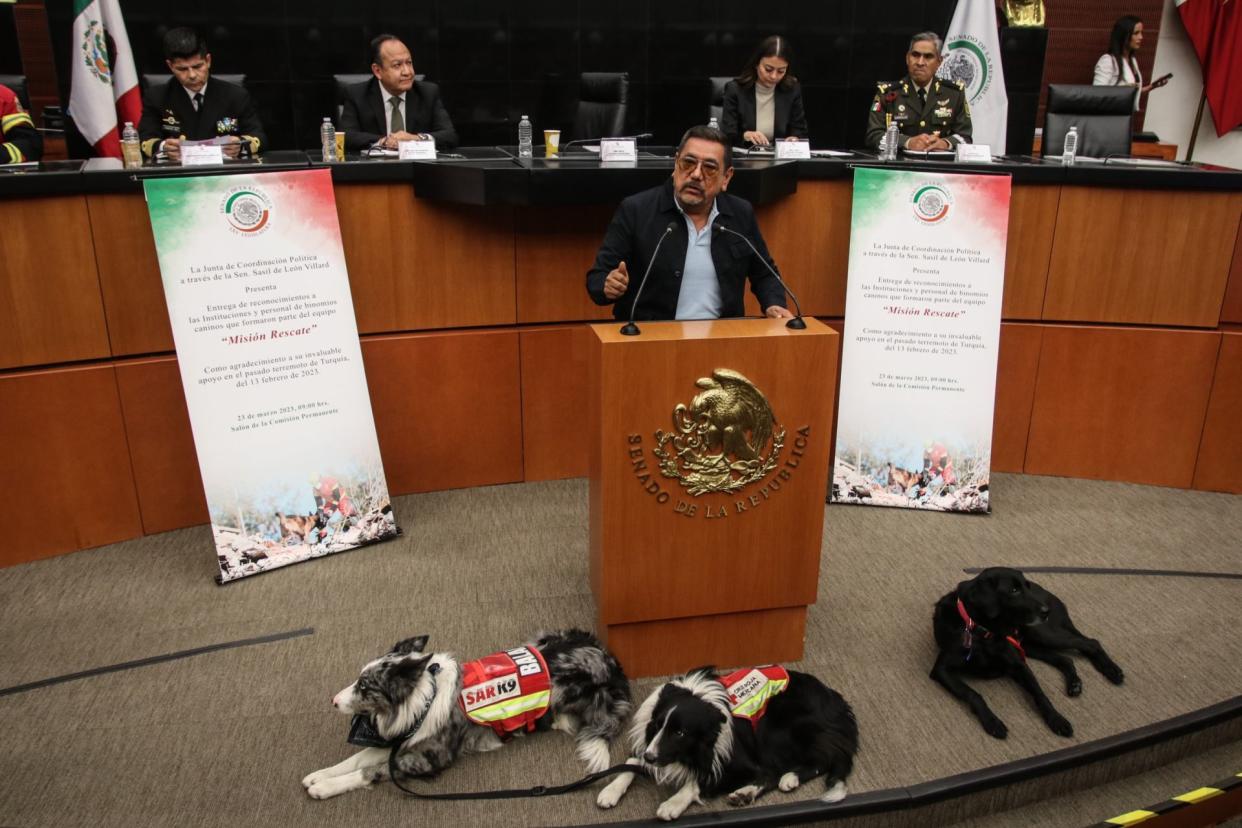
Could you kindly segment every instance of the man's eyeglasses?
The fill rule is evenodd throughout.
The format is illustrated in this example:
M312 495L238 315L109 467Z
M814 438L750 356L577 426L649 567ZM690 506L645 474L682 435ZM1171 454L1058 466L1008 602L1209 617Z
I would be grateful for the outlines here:
M682 173L689 175L693 173L696 168L700 168L702 177L707 180L715 179L720 173L720 168L715 161L709 160L700 160L690 156L684 156L677 159L677 166Z

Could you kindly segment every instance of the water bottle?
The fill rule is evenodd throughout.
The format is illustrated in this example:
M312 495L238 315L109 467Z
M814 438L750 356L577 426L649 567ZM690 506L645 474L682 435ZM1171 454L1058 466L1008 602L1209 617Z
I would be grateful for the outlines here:
M518 136L519 158L533 158L532 132L533 132L531 121L527 115L523 115L519 123L518 130Z
M333 162L338 160L336 142L336 135L333 123L330 118L325 117L320 129L322 161L327 162Z
M900 140L900 134L897 124L894 122L888 125L884 138L884 147L881 159L887 161L894 161L897 157Z
M1076 156L1078 139L1077 126L1071 126L1065 137L1062 160L1063 165L1074 165Z
M139 134L132 122L126 121L124 125L121 138L121 146L123 165L125 169L141 168L142 162Z

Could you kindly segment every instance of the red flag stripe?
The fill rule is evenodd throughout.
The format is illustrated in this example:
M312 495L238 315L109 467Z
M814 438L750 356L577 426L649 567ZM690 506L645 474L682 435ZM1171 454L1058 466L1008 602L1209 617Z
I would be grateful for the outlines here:
M1177 8L1203 69L1205 93L1219 137L1242 125L1242 15L1239 11L1240 0L1184 0Z

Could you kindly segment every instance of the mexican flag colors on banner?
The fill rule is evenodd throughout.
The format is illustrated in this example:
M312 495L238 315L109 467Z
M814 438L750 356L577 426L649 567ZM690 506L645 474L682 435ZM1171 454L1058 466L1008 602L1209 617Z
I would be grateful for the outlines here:
M1008 102L1002 67L994 0L959 0L944 41L945 57L938 73L939 77L962 82L971 112L974 143L989 145L993 154L1005 154L1006 147Z
M1177 8L1202 67L1205 93L1219 138L1242 124L1242 12L1239 8L1239 0L1177 0Z
M121 157L119 138L124 122L130 121L137 127L141 114L141 102L135 65L118 0L74 0L74 19L71 51L72 75L69 114L82 134L93 147L97 156Z

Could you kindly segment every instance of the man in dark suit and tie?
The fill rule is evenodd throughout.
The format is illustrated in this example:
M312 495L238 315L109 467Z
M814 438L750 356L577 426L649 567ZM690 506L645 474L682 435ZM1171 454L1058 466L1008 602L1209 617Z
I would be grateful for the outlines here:
M143 101L143 112L139 126L143 151L149 158L161 154L174 161L180 160L180 142L186 140L223 139L224 156L257 155L268 141L249 94L241 86L218 79L210 81L211 57L206 42L191 29L182 27L168 31L163 42L166 63L174 78L163 86L148 89Z
M427 82L416 82L412 56L403 42L391 34L381 34L371 41L371 69L374 76L371 80L346 88L339 128L345 132L346 149L357 152L378 143L386 148L395 149L400 141L433 138L438 149L452 149L458 144L457 134L440 98L438 86Z

